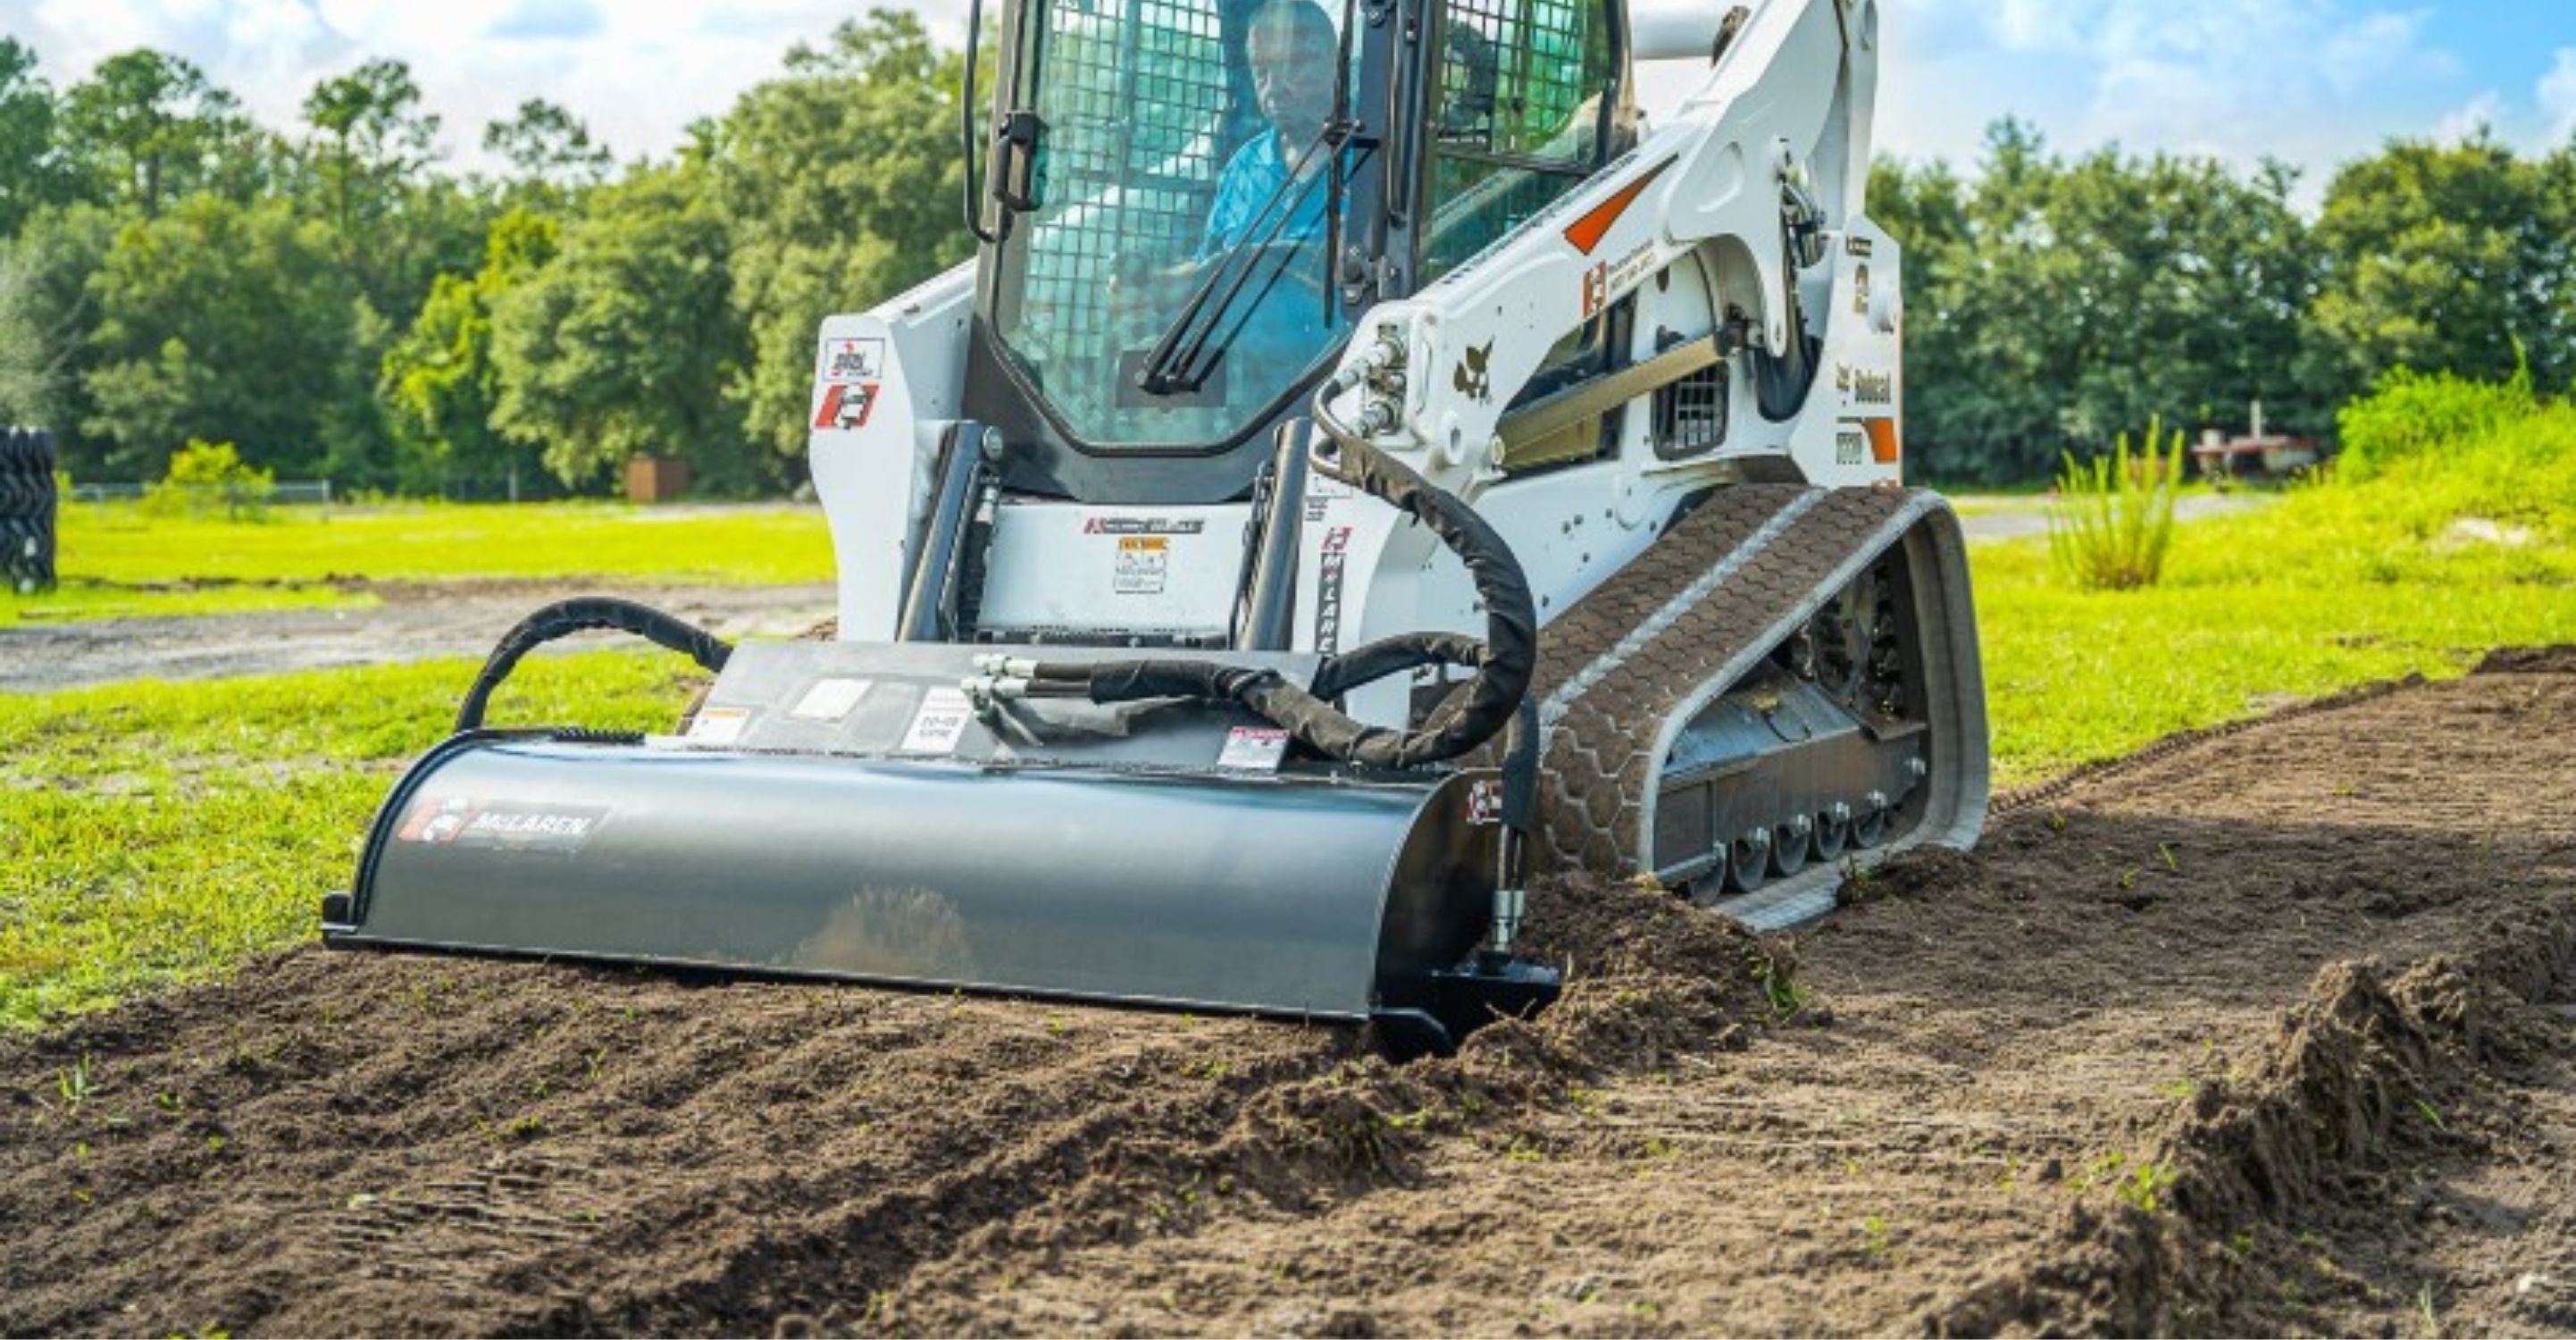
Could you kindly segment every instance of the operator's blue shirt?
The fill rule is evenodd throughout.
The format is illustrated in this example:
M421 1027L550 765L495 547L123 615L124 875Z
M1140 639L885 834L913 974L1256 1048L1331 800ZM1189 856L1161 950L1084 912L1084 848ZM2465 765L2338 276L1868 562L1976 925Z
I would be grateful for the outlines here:
M1264 207L1272 204L1272 197L1290 177L1288 160L1282 155L1276 130L1266 127L1235 152L1222 171L1217 189L1195 257L1202 260L1247 239L1260 226ZM1309 183L1307 194L1300 200L1278 238L1284 241L1308 241L1323 236L1329 184L1319 180Z

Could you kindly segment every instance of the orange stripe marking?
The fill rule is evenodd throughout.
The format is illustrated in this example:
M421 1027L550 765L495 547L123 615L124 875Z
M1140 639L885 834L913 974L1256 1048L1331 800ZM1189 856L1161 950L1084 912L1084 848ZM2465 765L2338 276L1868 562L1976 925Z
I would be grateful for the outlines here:
M1676 159L1669 158L1644 172L1562 230L1564 238L1586 256L1591 254L1609 230L1650 183L1672 166Z
M1900 446L1895 422L1891 419L1878 418L1863 421L1875 462L1881 464L1892 464L1898 462L1900 455Z

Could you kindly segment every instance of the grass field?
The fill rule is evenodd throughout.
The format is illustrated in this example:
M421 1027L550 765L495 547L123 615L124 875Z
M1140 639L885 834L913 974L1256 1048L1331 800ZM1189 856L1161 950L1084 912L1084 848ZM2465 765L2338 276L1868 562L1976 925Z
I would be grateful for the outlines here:
M2485 440L2401 464L2362 485L2305 485L2273 506L2180 527L2162 584L2141 590L2084 593L2055 580L2043 541L1978 546L1971 550L1999 781L2008 787L2126 752L2170 732L2214 724L2361 683L2419 673L2436 678L2460 673L2492 647L2576 641L2576 406L2552 405Z
M2081 593L2055 579L2038 538L1972 549L1999 783L2012 786L2129 750L2171 731L2219 723L2375 679L2458 674L2494 645L2576 642L2576 409L2549 409L2494 448L2401 467L2365 485L2305 488L2268 509L2184 526L2162 585L2137 592ZM448 662L183 685L132 684L59 694L0 697L0 1026L25 1026L235 964L245 954L311 936L319 894L346 884L367 820L401 764L441 737L471 664ZM133 552L108 566L131 581L167 580L190 569L189 545L227 541L207 560L244 577L307 579L330 570L353 523L385 548L369 577L426 575L459 555L506 546L518 571L626 571L731 581L825 576L820 521L755 512L655 521L618 508L574 517L568 533L511 535L494 509L450 508L326 522L328 541L287 526L249 540L136 530ZM602 652L531 661L504 691L493 720L658 728L672 720L691 683L674 657ZM723 564L699 568L691 555L721 537Z
M402 504L354 509L279 508L259 523L150 516L132 505L74 505L62 513L58 542L61 589L27 598L0 591L0 627L27 620L208 614L373 601L349 579L379 582L611 576L708 585L829 581L832 569L828 534L819 509L808 506L655 509L603 503L564 503L539 506Z
M347 885L368 820L404 762L443 735L473 664L450 661L184 684L130 684L39 696L0 694L0 1026L26 1026L155 985L223 969L248 954L311 935L320 895ZM578 722L608 727L666 729L696 683L695 668L677 657L611 651L530 659L495 697L492 723Z

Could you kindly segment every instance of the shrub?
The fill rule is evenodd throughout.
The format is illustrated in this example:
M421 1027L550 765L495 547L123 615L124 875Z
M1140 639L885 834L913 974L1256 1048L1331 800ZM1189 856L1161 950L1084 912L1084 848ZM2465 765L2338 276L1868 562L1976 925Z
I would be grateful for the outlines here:
M2048 512L2051 558L2058 572L2076 586L2094 590L2121 590L2153 585L2161 575L2173 532L2175 498L2180 487L2184 441L2179 428L2173 433L2169 450L2158 451L2164 437L2160 416L2150 423L2143 454L2133 457L2128 434L2118 436L2114 454L2080 466L2068 452Z
M2537 404L2527 362L2512 378L2500 383L2477 382L2446 371L2427 375L2399 366L2383 376L2371 394L2348 404L2336 415L2341 449L2337 470L2357 481L2383 473L2392 466L2435 449L2454 450L2532 414Z
M264 521L276 490L272 471L244 464L233 444L193 441L173 455L165 478L148 489L142 505L146 512L157 515L202 515L220 505L228 520Z

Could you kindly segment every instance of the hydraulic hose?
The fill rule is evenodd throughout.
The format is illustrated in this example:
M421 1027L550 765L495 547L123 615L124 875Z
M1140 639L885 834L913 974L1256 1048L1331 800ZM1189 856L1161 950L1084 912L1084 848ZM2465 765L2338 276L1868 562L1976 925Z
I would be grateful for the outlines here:
M710 672L722 671L733 646L711 632L666 613L631 601L609 597L579 597L550 604L526 617L503 637L485 662L459 708L454 731L461 733L481 727L491 695L527 654L543 644L584 631L603 630L628 632L685 655Z
M1167 696L1234 700L1290 732L1293 737L1328 757L1365 766L1400 769L1447 761L1473 751L1508 726L1526 698L1536 659L1536 610L1527 580L1508 545L1481 515L1343 426L1324 403L1349 385L1336 379L1317 394L1313 417L1326 433L1313 458L1312 469L1385 501L1428 527L1464 562L1485 608L1486 639L1428 631L1391 637L1323 661L1310 690L1296 686L1272 670L1207 662L1150 660L1085 665L1039 662L1027 667L1028 692L1043 696L1080 694L1099 704ZM1413 729L1363 725L1333 706L1330 699L1367 683L1427 665L1454 665L1474 671Z

